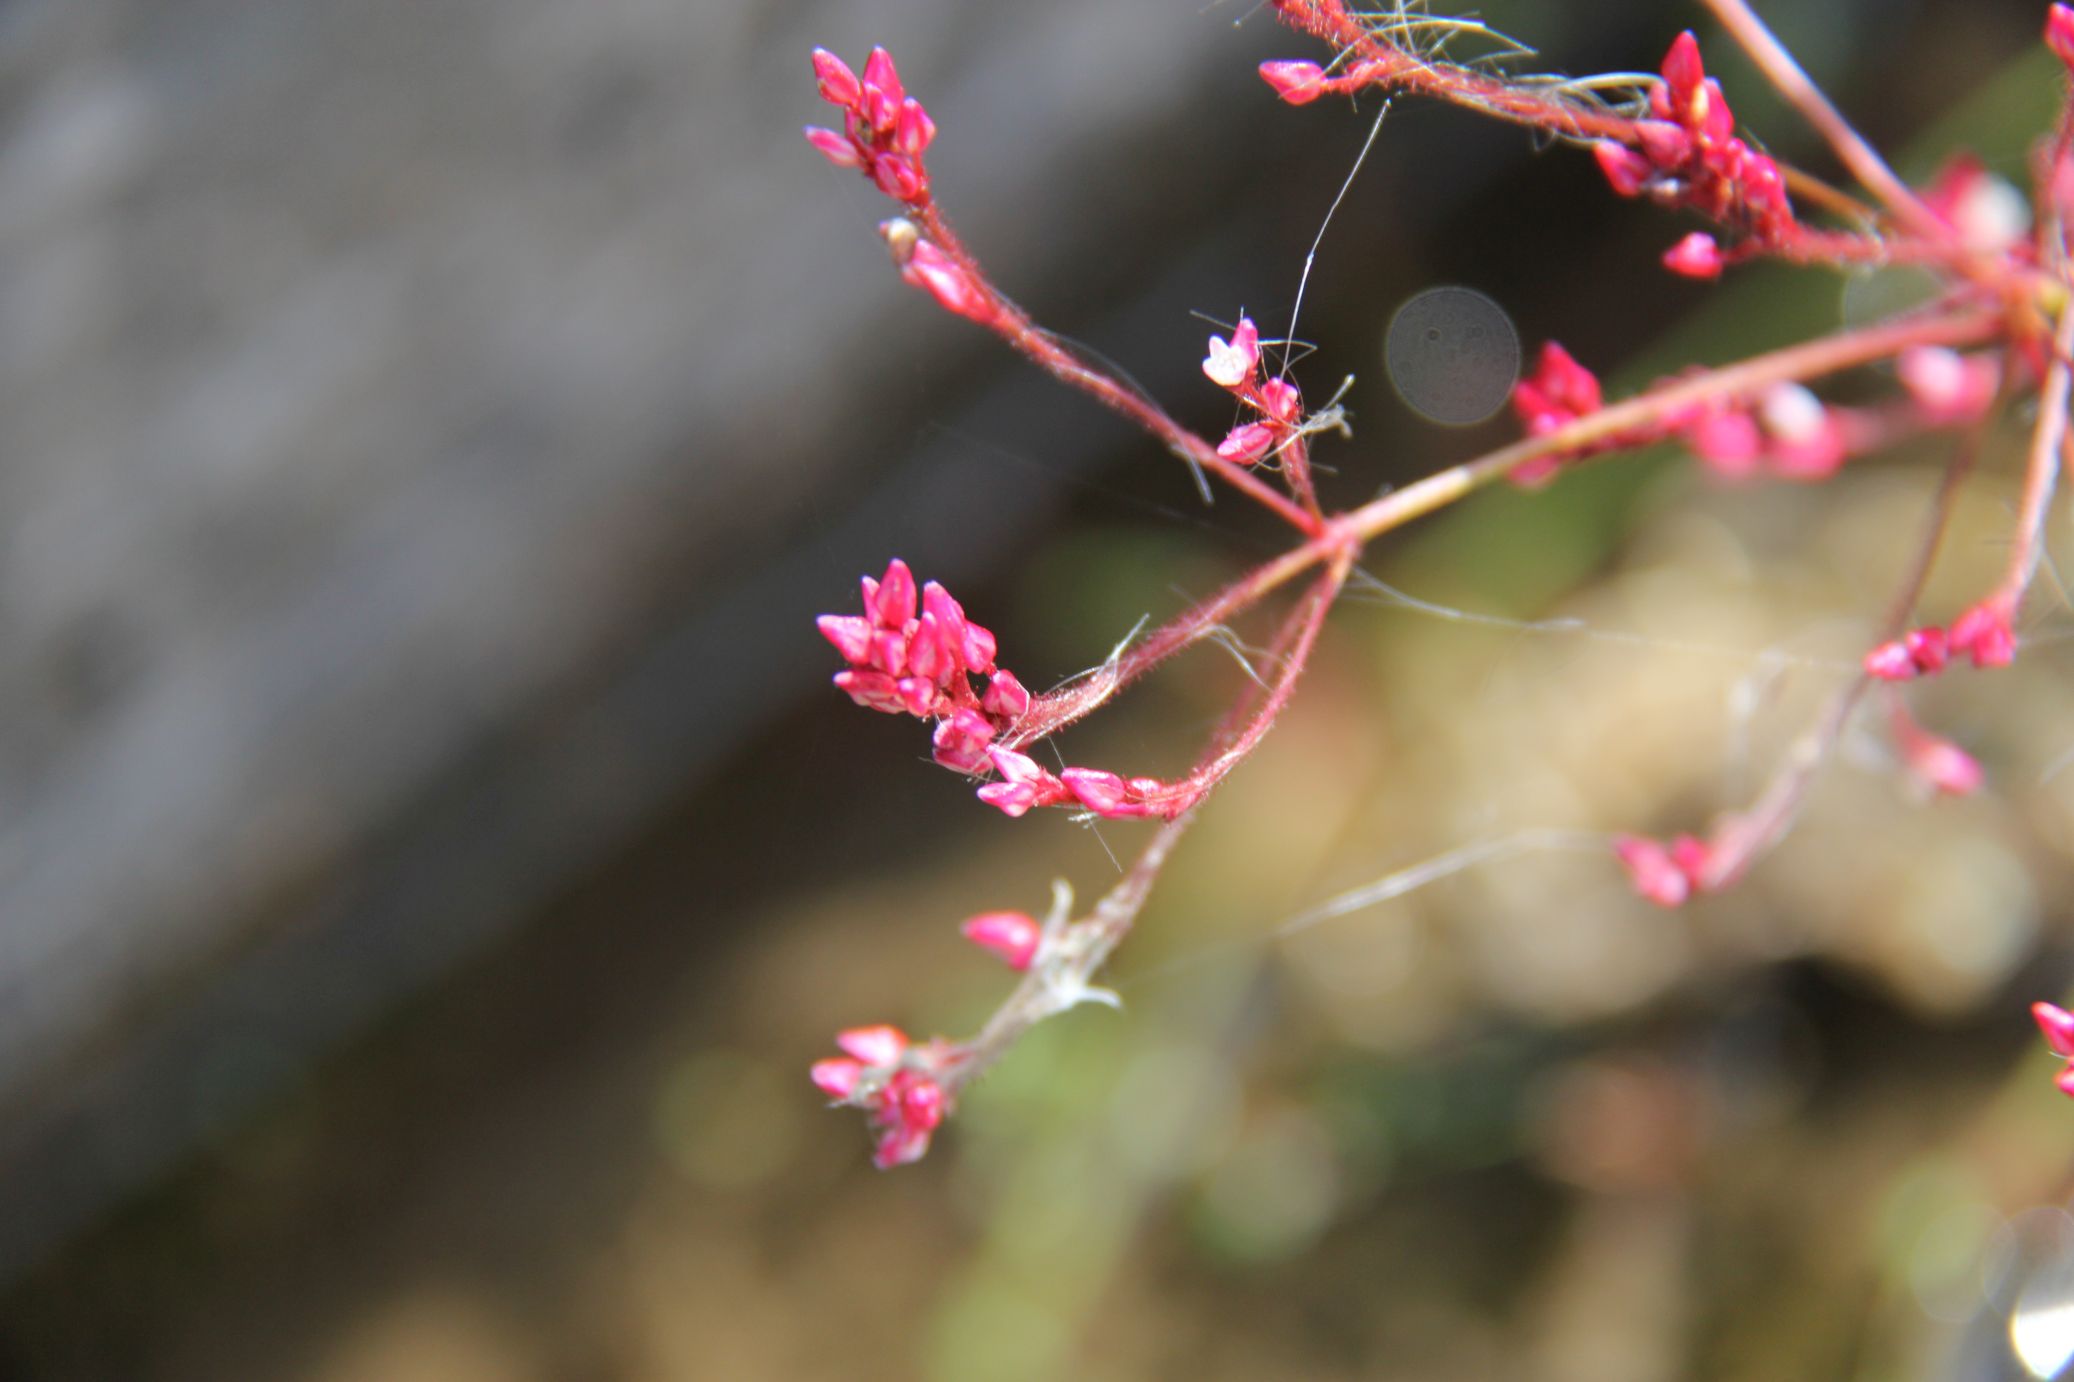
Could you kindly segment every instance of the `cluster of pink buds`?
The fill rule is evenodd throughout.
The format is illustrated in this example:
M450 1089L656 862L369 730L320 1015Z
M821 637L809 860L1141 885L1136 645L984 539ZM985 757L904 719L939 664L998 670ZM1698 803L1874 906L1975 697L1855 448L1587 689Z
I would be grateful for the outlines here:
M1554 340L1543 344L1534 372L1517 381L1510 403L1527 434L1532 437L1549 435L1576 420L1597 412L1603 406L1603 391L1599 379ZM1551 482L1568 463L1597 452L1643 444L1660 438L1661 431L1630 431L1606 438L1591 446L1531 459L1510 471L1511 482L1524 488L1539 488Z
M905 203L918 204L926 200L929 185L922 158L937 129L921 104L906 95L891 55L883 48L873 48L861 79L835 54L817 47L811 57L822 98L845 112L843 132L810 126L803 131L809 142L836 166L857 168L887 195Z
M942 1075L960 1059L956 1048L940 1040L917 1044L898 1027L883 1024L847 1029L837 1034L836 1043L843 1055L814 1062L809 1071L813 1083L835 1102L865 1110L875 1132L874 1164L882 1170L918 1161L927 1151L933 1134L951 1111L952 1099ZM1025 912L999 911L974 915L960 927L967 938L1018 972L1029 970L1046 941L1044 925Z
M1263 369L1258 330L1251 319L1242 315L1228 339L1212 335L1202 366L1205 375L1253 411L1258 419L1234 427L1217 447L1218 455L1237 464L1253 465L1277 451L1301 430L1301 399L1298 389L1285 378L1267 377Z
M1896 374L1908 394L1920 421L1929 426L1954 426L1975 422L1987 413L2001 384L2001 367L1994 355L1984 352L1964 355L1943 346L1917 346L1903 352L1896 360Z
M1967 657L1979 668L2005 666L2013 661L2018 640L2014 630L2014 604L2005 596L1996 594L1971 606L1946 629L1933 626L1911 630L1900 638L1879 645L1866 654L1863 665L1867 674L1882 681L1901 681L1939 672L1954 658Z
M1779 165L1734 136L1734 117L1716 80L1705 75L1696 38L1687 30L1674 41L1662 65L1662 81L1650 90L1651 119L1637 123L1635 146L1607 139L1595 145L1595 157L1615 191L1624 196L1648 196L1666 205L1690 208L1747 232L1759 246L1777 245L1797 229ZM1679 273L1708 278L1718 275L1727 259L1709 235L1698 232L1685 238L1666 257L1666 265Z
M1764 474L1791 480L1811 481L1828 478L1871 437L1870 425L1851 411L1826 405L1801 384L1788 382L1772 386L1753 399L1712 402L1680 421L1677 433L1709 470L1726 479L1741 480Z
M1800 481L1827 479L1851 456L1879 440L1877 422L1854 411L1825 404L1803 385L1784 381L1748 398L1713 399L1668 417L1654 426L1627 430L1588 446L1530 460L1514 468L1509 478L1517 485L1533 489L1549 482L1569 463L1593 453L1678 438L1716 475L1739 481L1763 474ZM1598 378L1553 340L1544 345L1534 372L1516 383L1511 403L1528 436L1545 436L1601 409L1604 395ZM1917 360L1916 410L1925 422L1945 422L1986 403L1976 396L1984 382L1991 399L1995 383L1992 360L1984 377L1979 363L1948 352Z
M1001 780L978 789L979 798L1015 818L1036 807L1076 805L1104 819L1174 818L1194 799L1193 795L1164 780L1150 777L1125 778L1111 771L1069 766L1054 774L1024 754L996 746L987 753Z
M2032 218L2026 197L2003 178L1990 171L1978 157L1968 152L1950 157L1918 197L1924 207L1954 232L1963 245L1994 253L2017 251L2029 256L2029 246L2024 242Z
M1665 908L1675 908L1708 887L1706 880L1713 853L1706 844L1690 834L1680 834L1667 844L1647 837L1623 834L1615 837L1613 846L1616 857L1628 874L1632 887L1642 897Z
M1078 806L1104 818L1173 818L1196 795L1158 778L1127 778L1100 769L1068 767L1055 775L1024 754L994 742L1030 711L1034 698L1012 672L995 664L996 640L990 631L967 618L958 602L936 581L918 588L907 565L895 557L881 579L862 578L863 615L821 615L816 626L850 665L834 677L835 684L864 708L935 721L932 756L940 765L975 777L991 770L1000 779L980 787L979 798L1014 818L1041 806ZM987 678L984 692L975 691L973 677Z
M2058 1006L2044 1001L2033 1004L2032 1014L2053 1054L2064 1061L2074 1061L2074 1015ZM2074 1065L2070 1065L2057 1076L2055 1082L2062 1092L2074 1098Z
M918 590L907 564L896 558L889 562L882 580L862 579L864 613L860 616L822 615L816 625L851 666L834 677L835 684L863 707L936 721L934 758L943 765L968 774L983 770L991 740L1029 710L1032 697L1011 671L995 666L996 642L992 632L965 617L961 605L934 581ZM984 694L974 691L973 676L988 678Z
M873 1160L880 1170L911 1163L925 1155L932 1135L949 1111L949 1100L940 1082L927 1067L933 1048L914 1046L904 1032L888 1024L844 1030L835 1039L844 1056L814 1062L809 1074L817 1087L837 1102L865 1109L878 1135Z

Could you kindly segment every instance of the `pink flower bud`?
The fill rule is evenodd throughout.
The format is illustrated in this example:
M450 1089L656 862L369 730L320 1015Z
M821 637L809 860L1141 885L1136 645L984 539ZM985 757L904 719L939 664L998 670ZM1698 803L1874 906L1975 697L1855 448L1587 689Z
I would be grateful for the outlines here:
M1713 279L1719 277L1723 269L1723 259L1718 245L1712 236L1702 232L1693 232L1683 237L1661 260L1667 268L1676 273L1698 279Z
M968 940L997 954L1012 969L1019 972L1029 969L1040 946L1042 933L1039 923L1028 914L1012 911L999 911L974 915L962 924L961 931Z
M1755 420L1747 413L1738 409L1711 410L1690 426L1684 437L1694 453L1714 472L1726 479L1741 480L1754 473L1764 448L1763 436Z
M830 103L840 107L853 107L859 102L862 89L857 77L841 58L827 50L817 47L812 51L811 60L822 98Z
M1733 132L1734 118L1717 80L1708 77L1702 84L1691 105L1697 133L1702 141L1720 144L1728 142ZM1773 177L1777 176L1774 164Z
M1603 140L1593 144L1593 154L1604 175L1617 194L1624 197L1635 197L1644 190L1656 170L1649 159L1615 141Z
M2026 197L2004 178L1989 171L1977 156L1964 151L1948 159L1922 193L1923 203L1952 226L1967 245L1992 253L2012 249L2028 233L2032 213Z
M1127 791L1123 778L1114 772L1084 768L1068 767L1059 775L1066 788L1082 804L1099 816L1117 816L1127 811Z
M1576 361L1559 343L1551 340L1544 344L1534 374L1515 387L1515 405L1537 404L1565 422L1597 411L1602 405L1601 387L1595 375Z
M1905 766L1916 779L1937 793L1954 796L1968 796L1977 791L1984 781L1984 772L1978 761L1954 744L1937 736L1919 731L1907 737L1903 745Z
M911 571L903 561L897 557L890 560L883 577L875 582L869 577L862 578L864 613L878 629L900 629L917 615L918 594Z
M1698 42L1691 30L1680 32L1667 52L1661 70L1674 110L1683 110L1701 90L1705 75Z
M1713 861L1713 852L1707 844L1690 834L1680 834L1673 839L1669 851L1671 862L1685 877L1693 890L1701 890Z
M981 702L983 711L997 718L1012 722L1027 713L1032 701L1031 695L1014 675L1004 668L994 672Z
M1896 362L1897 375L1926 421L1936 425L1969 422L1985 414L1999 385L1999 368L1991 356L1966 357L1946 347L1918 346L1903 352Z
M865 663L869 655L872 632L869 622L862 617L852 616L822 615L817 618L816 626L845 660L855 666Z
M867 1067L875 1069L895 1066L910 1046L910 1039L899 1028L886 1024L851 1028L838 1033L835 1040L838 1048Z
M1672 909L1683 904L1690 896L1691 884L1685 872L1674 862L1670 852L1659 841L1632 835L1618 835L1612 843L1616 856L1627 872L1632 886L1640 896L1660 906Z
M964 773L976 773L987 766L986 750L996 731L991 721L978 711L965 706L939 722L933 734L933 759L941 765Z
M904 100L906 95L893 58L884 47L875 47L869 56L864 71L864 82L879 91L896 109Z
M866 82L857 111L852 118L857 123L853 126L846 120L846 127L864 143L883 146L890 142L890 137L897 126L899 111L899 102L871 83Z
M991 630L968 620L961 643L961 657L967 670L982 675L991 674L995 669L997 642Z
M1672 172L1683 166L1692 156L1693 144L1691 136L1677 124L1663 120L1646 120L1637 123L1636 128L1642 152L1656 169L1665 172Z
M913 202L919 200L924 184L919 165L906 155L895 153L882 153L873 162L871 176L876 186L886 195L902 202Z
M1816 395L1800 384L1788 382L1772 385L1760 398L1759 413L1766 431L1776 440L1786 443L1802 443L1816 439L1826 427L1826 410Z
M893 138L893 147L901 153L917 160L936 136L936 125L919 103L911 97L905 100L900 107Z
M922 587L920 595L920 606L926 618L932 618L942 633L945 643L958 656L962 657L966 619L961 606L940 583L931 580Z
M906 668L911 675L926 679L939 685L947 684L958 669L955 651L945 640L943 629L933 615L924 613L918 621L908 646Z
M840 168L858 168L861 164L861 158L853 142L843 134L825 128L809 126L804 128L803 133L808 142L832 164Z
M1281 378L1274 378L1264 382L1258 389L1260 410L1269 418L1282 423L1289 423L1297 417L1301 406L1300 392L1294 385Z
M1977 668L2008 666L2013 660L2017 641L2006 602L1991 597L1966 610L1949 628L1949 645L1952 652L1968 654Z
M1260 63L1259 74L1281 99L1292 105L1306 105L1327 93L1324 70L1315 62L1288 60L1272 60Z
M977 794L981 800L1012 817L1019 817L1034 807L1053 805L1072 799L1063 782L1023 754L994 745L987 750L988 760L1004 780L981 787Z
M921 1072L901 1070L883 1091L873 1110L874 1120L884 1131L874 1150L874 1165L882 1170L915 1162L926 1153L933 1132L944 1116L946 1100L939 1084Z
M970 273L932 242L923 240L916 243L901 270L903 279L930 292L940 306L953 313L984 324L995 320L996 310L988 293Z
M815 1085L831 1098L840 1101L847 1101L854 1092L863 1074L864 1066L858 1060L847 1058L832 1058L814 1062L810 1069L810 1077Z
M899 678L907 673L907 653L909 636L905 630L877 629L871 636L868 660L871 667Z
M2055 1086L2064 1094L2074 1098L2074 1066L2070 1066L2061 1071L2055 1078Z
M1911 679L1918 674L1919 669L1905 645L1899 639L1878 645L1867 653L1863 660L1863 669L1868 676L1883 681L1902 681Z
M1251 465L1257 463L1273 449L1277 438L1276 430L1265 423L1248 423L1235 428L1221 441L1216 450L1220 457L1240 465Z
M899 678L896 684L896 694L901 708L904 712L919 718L927 718L937 712L941 699L940 690L930 678L917 676Z
M2044 33L2045 41L2051 50L2070 70L2074 70L2074 10L2065 4L2055 3L2049 9Z
M1777 162L1767 156L1751 155L1739 187L1748 221L1759 236L1768 240L1776 239L1791 230L1795 223L1784 175Z
M908 713L894 677L882 672L869 670L853 669L836 674L833 682L859 705L865 708L895 714Z
M1910 631L1904 636L1902 643L1917 670L1925 674L1933 674L1943 669L1949 657L1949 639L1945 630L1933 626Z
M2074 1015L2059 1006L2045 1002L2033 1003L2031 1012L2054 1055L2064 1059L2074 1060Z
M1250 318L1242 317L1234 328L1230 341L1214 335L1209 339L1208 353L1202 364L1203 371L1213 382L1228 389L1235 389L1253 378L1259 363L1258 331Z

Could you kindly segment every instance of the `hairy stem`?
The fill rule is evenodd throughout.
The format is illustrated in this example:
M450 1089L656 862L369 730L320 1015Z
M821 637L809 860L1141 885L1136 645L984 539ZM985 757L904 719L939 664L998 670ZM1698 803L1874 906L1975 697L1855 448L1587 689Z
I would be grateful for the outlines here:
M995 286L975 257L965 249L933 200L908 206L909 214L929 240L956 259L972 280L986 292L993 309L985 324L1018 352L1058 380L1089 395L1160 441L1169 451L1200 472L1213 475L1272 512L1301 532L1315 533L1320 525L1316 514L1282 494L1251 471L1220 456L1213 443L1182 425L1153 401L1108 372L1077 357Z

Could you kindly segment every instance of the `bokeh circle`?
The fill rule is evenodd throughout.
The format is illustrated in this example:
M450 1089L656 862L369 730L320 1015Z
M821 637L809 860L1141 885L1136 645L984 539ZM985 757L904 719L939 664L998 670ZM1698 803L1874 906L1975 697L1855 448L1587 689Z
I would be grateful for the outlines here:
M1385 363L1392 382L1407 406L1432 421L1455 427L1483 422L1505 404L1519 375L1520 357L1519 337L1507 312L1488 296L1467 287L1443 286L1421 291L1401 305L1391 319L1385 342Z

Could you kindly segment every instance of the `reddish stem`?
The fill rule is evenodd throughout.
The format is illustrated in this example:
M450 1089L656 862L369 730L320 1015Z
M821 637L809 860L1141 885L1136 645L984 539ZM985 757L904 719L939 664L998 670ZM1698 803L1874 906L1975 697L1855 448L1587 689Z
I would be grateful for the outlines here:
M993 284L978 261L964 248L932 199L907 205L906 211L927 238L952 257L987 295L994 309L984 323L1019 353L1062 382L1087 393L1159 440L1168 450L1192 466L1213 475L1277 515L1301 533L1315 534L1321 529L1313 498L1308 509L1276 490L1251 471L1220 456L1213 443L1179 423L1154 402L1105 371L1088 364L1061 345Z
M2043 557L2044 531L2067 440L2070 385L2069 351L2074 349L2074 309L2063 308L2054 334L2053 353L2039 397L2037 422L2032 436L2015 537L2004 577L1993 598L2005 602L2013 618Z

